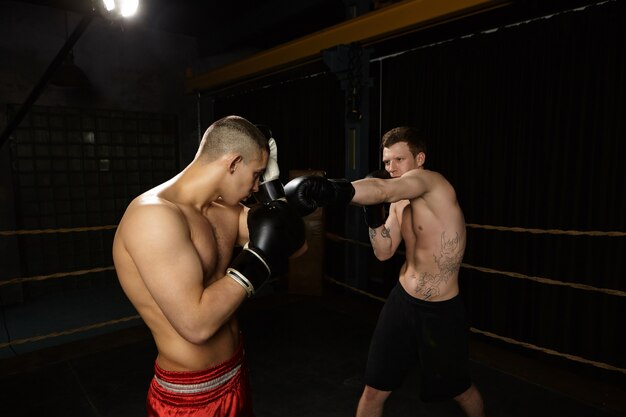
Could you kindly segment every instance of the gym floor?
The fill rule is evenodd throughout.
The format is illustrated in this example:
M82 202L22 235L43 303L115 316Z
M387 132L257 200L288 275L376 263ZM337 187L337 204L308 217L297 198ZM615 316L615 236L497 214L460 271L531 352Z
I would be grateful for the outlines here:
M328 417L353 416L363 387L363 374L370 337L382 303L336 289L327 289L323 297L277 293L247 301L239 312L251 377L256 417ZM0 361L0 416L133 417L145 415L145 398L156 354L150 334L144 325ZM488 417L523 416L613 417L626 415L626 387L574 374L561 367L552 366L473 336L471 349L473 378L484 396ZM452 401L427 405L419 401L417 371L413 369L401 390L393 393L385 408L385 416L462 416L460 409Z

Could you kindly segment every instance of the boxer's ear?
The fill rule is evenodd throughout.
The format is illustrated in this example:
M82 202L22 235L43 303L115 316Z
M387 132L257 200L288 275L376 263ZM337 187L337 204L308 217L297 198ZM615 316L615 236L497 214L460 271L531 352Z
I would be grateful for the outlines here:
M232 153L227 155L226 156L226 163L228 167L229 172L233 175L234 173L243 159L241 155L239 154Z
M424 152L419 152L416 157L416 160L418 168L423 166L425 162L426 156Z

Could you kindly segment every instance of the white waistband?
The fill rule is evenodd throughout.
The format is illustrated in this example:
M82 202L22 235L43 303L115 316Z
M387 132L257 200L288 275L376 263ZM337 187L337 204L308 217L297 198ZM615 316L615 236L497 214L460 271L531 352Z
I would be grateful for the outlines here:
M157 383L164 388L172 392L182 394L192 394L205 392L218 387L224 384L234 377L239 371L241 367L241 363L220 377L201 383L195 384L177 384L164 381L155 375L154 378Z

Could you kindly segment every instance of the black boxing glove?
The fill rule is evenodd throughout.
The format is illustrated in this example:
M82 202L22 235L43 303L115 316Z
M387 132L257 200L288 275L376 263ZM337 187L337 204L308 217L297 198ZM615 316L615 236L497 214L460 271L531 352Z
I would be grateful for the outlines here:
M285 187L285 193L288 202L295 207L302 216L308 215L318 208L328 205L346 205L350 203L354 195L355 190L350 181L343 179L329 179L318 176L301 176L290 181Z
M282 270L286 263L288 258L305 244L305 229L303 220L298 213L283 200L277 200L266 204L253 206L248 213L247 223L249 232L249 241L241 252L232 262L227 271L227 275L245 288L250 298L271 276Z
M277 159L277 147L275 139L272 137L272 133L270 129L263 125L255 125L265 135L268 140L269 152L268 162L260 182L258 191L254 193L254 196L258 202L265 204L278 199L285 198L285 194L283 186L279 178L280 172Z
M386 208L384 203L379 203L381 204L377 204L363 207L365 217L365 221L369 228L374 229L379 227L384 224L387 218ZM389 179L390 177L389 173L385 169L381 170L373 171L364 178L374 178Z

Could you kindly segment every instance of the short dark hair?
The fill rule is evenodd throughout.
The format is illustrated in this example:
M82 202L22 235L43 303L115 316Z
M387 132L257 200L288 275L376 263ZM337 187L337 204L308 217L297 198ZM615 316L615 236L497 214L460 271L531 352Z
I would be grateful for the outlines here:
M229 152L239 152L246 161L255 158L260 150L265 150L269 151L267 138L256 126L244 118L239 116L231 115L220 119L211 124L204 134L201 142L199 146L197 157L203 158L207 161L212 161Z
M391 129L384 134L381 141L381 148L387 148L399 142L406 142L413 156L417 156L421 152L426 153L427 147L426 141L419 130L413 127L402 126Z

